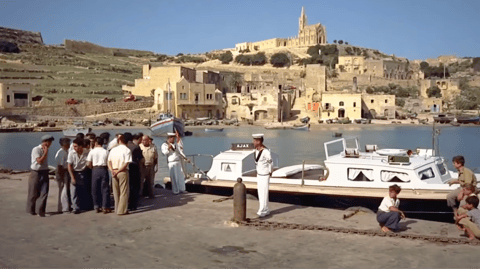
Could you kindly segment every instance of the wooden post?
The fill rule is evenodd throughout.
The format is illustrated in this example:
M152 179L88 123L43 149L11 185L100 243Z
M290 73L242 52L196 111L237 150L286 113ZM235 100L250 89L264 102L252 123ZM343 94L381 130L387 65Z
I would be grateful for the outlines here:
M304 175L305 169L304 171L305 164L305 160L303 160L302 165L302 177L301 186L304 186Z

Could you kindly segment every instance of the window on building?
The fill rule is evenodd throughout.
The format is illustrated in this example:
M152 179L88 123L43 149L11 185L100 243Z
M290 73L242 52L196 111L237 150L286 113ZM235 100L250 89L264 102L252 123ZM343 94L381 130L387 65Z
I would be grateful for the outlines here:
M7 95L7 101L9 104L10 100L10 95Z
M356 107L356 102L353 102L353 107Z
M208 100L212 100L213 98L213 94L206 94L206 99Z
M187 93L180 93L180 99L185 100L187 99Z
M388 99L385 99L385 103L388 103Z
M232 102L231 100L232 105L236 105L237 103L237 98L232 98Z
M371 99L371 103L374 103L374 99Z
M340 101L339 104L339 106L344 106L344 102L342 101Z
M182 84L182 89L186 89L185 88Z
M172 100L173 98L173 93L167 93L166 96L167 100Z
M331 109L330 108L330 103L325 103L325 110Z
M267 97L264 97L264 101L267 101Z

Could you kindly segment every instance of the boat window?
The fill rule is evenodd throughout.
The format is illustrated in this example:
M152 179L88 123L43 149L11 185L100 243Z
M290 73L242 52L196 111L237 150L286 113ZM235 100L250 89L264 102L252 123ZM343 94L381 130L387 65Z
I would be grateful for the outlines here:
M384 182L400 182L398 183L406 182L410 182L410 179L407 173L395 172L391 171L387 171L383 170L382 172L381 170L381 181Z
M221 165L221 171L226 172L234 172L235 170L236 163L232 163L222 162Z
M373 170L371 169L364 169L352 168L348 168L348 180L353 181L373 181Z
M447 172L447 170L443 162L439 163L436 164L439 171L441 175L445 175Z
M418 173L421 180L424 180L434 178L435 176L433 171L432 168L428 168L428 169L423 170Z

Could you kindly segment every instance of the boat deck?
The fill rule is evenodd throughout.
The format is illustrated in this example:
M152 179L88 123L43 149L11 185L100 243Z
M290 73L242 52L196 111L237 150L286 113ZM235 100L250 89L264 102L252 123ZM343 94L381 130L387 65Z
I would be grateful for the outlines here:
M270 183L269 188L270 191L279 192L317 195L337 196L356 197L369 197L382 198L388 195L388 190L384 188L337 187L323 186L306 186L274 183ZM430 190L413 190L405 189L398 195L399 199L424 200L445 200L449 191L445 190L440 190L436 191ZM195 179L191 178L187 182L186 184L223 188L233 188L237 181L217 180ZM257 184L253 182L243 182L247 189L257 189ZM170 182L170 178L165 176L164 181L166 183Z

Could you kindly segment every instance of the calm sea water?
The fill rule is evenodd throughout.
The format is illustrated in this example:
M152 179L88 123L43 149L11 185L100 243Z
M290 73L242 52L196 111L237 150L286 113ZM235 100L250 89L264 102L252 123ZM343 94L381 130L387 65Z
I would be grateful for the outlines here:
M432 142L432 127L426 126L366 126L346 125L342 126L327 126L323 129L310 131L280 130L268 130L261 127L226 129L222 132L214 133L207 133L202 129L192 129L194 135L184 138L185 154L204 154L215 155L230 148L231 143L242 142L251 142L251 134L256 133L265 133L265 143L271 150L279 155L279 162L280 166L299 164L304 160L308 163L322 163L325 158L324 147L324 142L332 140L335 132L342 133L344 137L355 136L359 138L360 146L363 150L365 144L376 144L381 148L395 148L414 149L418 147L425 148L431 148ZM449 160L456 155L463 155L466 159L466 166L472 168L480 167L480 149L479 145L480 127L464 127L440 126L441 134L439 138L441 155ZM0 133L0 166L16 169L29 169L31 149L41 143L40 138L45 133ZM56 138L49 152L49 163L54 165L54 155L60 147L58 142L63 133L50 133ZM160 169L157 175L157 181L168 174L165 158L160 157ZM150 133L147 129L130 130L95 130L97 134L107 131L114 135L114 133L126 131L133 133L139 132ZM201 157L196 159L201 169L209 169L210 159ZM154 143L159 147L164 142L165 138L154 137ZM453 171L453 167L449 161L449 166Z

